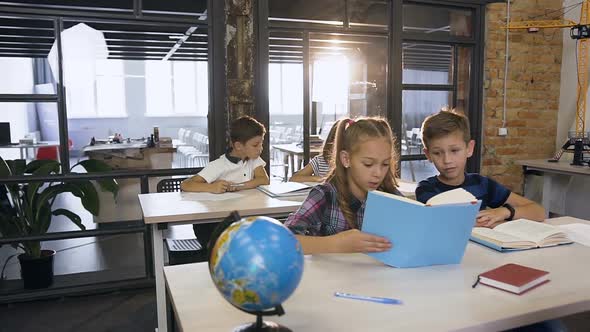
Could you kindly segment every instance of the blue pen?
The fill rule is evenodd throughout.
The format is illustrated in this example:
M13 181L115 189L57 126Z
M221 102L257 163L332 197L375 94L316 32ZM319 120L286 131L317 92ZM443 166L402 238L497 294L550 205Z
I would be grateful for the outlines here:
M333 296L351 299L360 300L379 303L383 304L398 305L403 304L402 300L397 299L380 297L366 296L340 292L335 292Z

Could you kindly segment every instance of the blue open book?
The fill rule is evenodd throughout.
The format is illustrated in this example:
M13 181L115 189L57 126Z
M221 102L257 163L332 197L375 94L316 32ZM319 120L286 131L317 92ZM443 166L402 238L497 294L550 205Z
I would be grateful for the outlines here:
M378 191L372 191L368 194L362 228L363 232L374 234L388 238L393 243L393 248L386 252L368 254L388 265L398 267L415 267L444 264L457 264L461 262L462 258L478 213L481 202L468 192L460 188L436 195L425 204L407 198Z

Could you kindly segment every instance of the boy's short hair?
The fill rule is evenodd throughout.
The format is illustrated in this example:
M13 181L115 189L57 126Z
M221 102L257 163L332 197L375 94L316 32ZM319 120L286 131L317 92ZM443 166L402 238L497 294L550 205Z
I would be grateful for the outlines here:
M426 148L428 148L429 144L432 140L446 136L458 131L462 133L464 142L467 143L471 140L469 122L466 116L463 114L447 108L444 108L437 113L427 117L422 124L421 133L422 131L422 140Z
M244 143L253 138L259 136L264 136L266 132L265 127L259 122L253 118L249 116L244 116L237 119L231 123L230 130L230 139L232 143L237 142Z

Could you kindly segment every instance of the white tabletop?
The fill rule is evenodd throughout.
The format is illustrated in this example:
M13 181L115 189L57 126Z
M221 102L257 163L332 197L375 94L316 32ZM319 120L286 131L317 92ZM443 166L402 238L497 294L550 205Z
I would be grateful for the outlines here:
M30 148L49 147L53 147L58 146L61 144L57 141L40 141L40 142L28 144L17 144L5 145L1 145L0 148Z
M557 162L549 162L544 159L540 160L520 160L515 162L530 169L553 172L553 173L557 173L573 175L590 175L590 167L586 165L582 166L571 165L570 161L561 160Z
M363 254L329 255L306 256L304 276L297 290L283 305L287 315L265 318L285 325L295 331L372 331L376 330L397 331L496 331L590 310L590 248L578 244L509 253L500 253L470 242L462 263L458 265L435 266L423 268L398 269L385 266ZM184 331L228 331L241 324L254 321L254 317L237 310L224 300L212 283L206 262L165 267L165 276L179 326ZM471 286L478 274L509 262L517 263L550 271L550 282L525 294L518 296L481 285L472 290ZM333 296L336 291L401 299L404 305L388 305L337 298ZM577 218L552 218L551 223L585 222Z
M286 214L294 212L301 204L307 195L280 198L272 198L256 189L252 189L230 193L230 197L235 196L235 198L225 199L223 194L175 192L163 193L139 194L139 199L144 218L145 224L168 223L181 223L195 221L207 221L214 219L225 218L231 211L236 210L243 216L264 215L268 216ZM407 182L399 181L401 193L408 197L413 197L416 184Z
M138 195L146 224L150 224L174 222L178 223L196 221L206 221L225 218L231 211L236 210L243 216L264 215L268 216L292 213L300 206L306 196L297 196L279 199L270 197L256 189L228 193L236 198L224 199L224 194L194 193L179 192L142 194Z

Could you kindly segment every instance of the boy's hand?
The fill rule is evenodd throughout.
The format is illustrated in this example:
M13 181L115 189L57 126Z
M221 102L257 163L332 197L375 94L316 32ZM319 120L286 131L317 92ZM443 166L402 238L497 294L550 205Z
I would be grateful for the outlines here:
M482 227L493 228L501 223L505 222L506 218L510 217L510 212L507 208L501 207L500 208L490 209L480 211L477 217L476 222L476 227Z
M392 245L386 238L381 237L362 232L356 229L353 229L336 234L333 238L336 252L348 253L357 252L381 252L391 249Z
M244 189L245 185L245 183L239 183L229 182L229 186L227 190L228 191L232 192L237 191Z
M230 187L230 183L226 181L222 180L217 180L219 181L214 181L212 184L212 192L220 194L220 193L224 193L229 190L227 189Z

